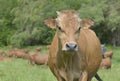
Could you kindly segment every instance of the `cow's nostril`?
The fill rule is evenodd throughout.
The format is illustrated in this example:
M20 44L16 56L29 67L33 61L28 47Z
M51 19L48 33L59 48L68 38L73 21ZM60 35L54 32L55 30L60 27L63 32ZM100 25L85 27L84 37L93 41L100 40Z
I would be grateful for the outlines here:
M75 44L74 47L75 49L77 46L77 44Z
M70 50L75 50L77 48L77 44L75 43L67 43L66 46L67 49Z
M69 48L70 47L69 44L66 44L66 47Z

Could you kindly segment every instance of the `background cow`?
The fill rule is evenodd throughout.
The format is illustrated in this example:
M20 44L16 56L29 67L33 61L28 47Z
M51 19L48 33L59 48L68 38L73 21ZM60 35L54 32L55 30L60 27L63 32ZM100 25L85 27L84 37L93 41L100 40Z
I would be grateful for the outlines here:
M100 65L100 69L107 69L111 68L112 62L110 57L105 57L104 59L103 57L101 64Z
M106 51L104 54L105 57L110 57L112 60L113 52L111 49L110 51Z
M29 63L33 65L35 64L42 65L46 65L48 61L48 54L39 54L35 52L30 52L29 55Z
M56 28L56 33L54 37L53 41L51 45L48 60L48 64L51 70L56 77L58 81L91 81L92 77L95 76L95 75L99 68L100 62L101 64L102 55L102 51L100 43L95 33L91 30L87 28L83 28L86 23L87 20L84 20L86 21L80 19L77 12L73 10L64 10L56 13L58 15L56 19L49 19L45 20L45 24L50 27L52 28ZM90 21L89 19L88 21Z

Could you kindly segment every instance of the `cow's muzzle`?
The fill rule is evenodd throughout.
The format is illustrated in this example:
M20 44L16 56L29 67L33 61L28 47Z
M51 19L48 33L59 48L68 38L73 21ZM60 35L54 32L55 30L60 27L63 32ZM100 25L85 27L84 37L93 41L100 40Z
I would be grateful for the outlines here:
M78 47L76 43L66 43L66 50L69 51L77 51Z

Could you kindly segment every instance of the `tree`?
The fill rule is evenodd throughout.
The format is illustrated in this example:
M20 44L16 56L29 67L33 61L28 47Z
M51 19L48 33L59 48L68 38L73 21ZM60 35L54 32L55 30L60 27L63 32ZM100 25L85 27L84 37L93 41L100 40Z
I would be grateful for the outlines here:
M50 40L49 36L50 37L52 36L52 32L49 32L49 29L43 25L44 18L48 16L46 15L45 14L45 10L43 10L47 8L45 7L48 3L47 0L39 0L41 1L37 0L36 1L34 0L21 0L17 3L19 3L19 6L13 9L12 12L13 12L15 16L15 20L14 18L13 23L15 24L18 29L16 33L15 33L11 39L13 41L11 41L13 45L20 47L20 46L29 45L34 45L39 44L50 43L51 38ZM51 6L48 5L50 9ZM51 16L51 13L50 14ZM48 40L47 38L48 37Z
M95 24L93 28L91 29L95 30L96 33L99 38L100 38L101 42L101 43L105 43L109 44L114 42L114 44L120 45L120 41L119 34L120 36L119 30L120 32L120 26L119 22L120 18L120 1L118 0L74 0L8 0L10 1L4 0L0 0L0 42L0 46L1 44L5 45L12 44L19 47L27 45L49 44L50 44L54 35L54 30L52 30L46 26L44 25L43 21L47 18L51 18L51 17L55 18L56 16L56 11L68 9L73 9L78 11L80 15L81 19L88 18L93 19L95 22Z
M17 4L16 0L0 0L0 47L2 45L6 45L10 44L10 37L14 34L16 27L15 29L14 23L13 25L11 21L15 18L14 17L11 13L12 8L16 6Z
M111 31L112 35L110 36L111 42L114 46L120 46L120 21L119 23L120 19L120 4L119 6L120 2L119 0L113 0L115 1L110 0L112 1L108 1L108 5L109 9L108 13L109 13L107 20L108 24L107 22L107 29Z

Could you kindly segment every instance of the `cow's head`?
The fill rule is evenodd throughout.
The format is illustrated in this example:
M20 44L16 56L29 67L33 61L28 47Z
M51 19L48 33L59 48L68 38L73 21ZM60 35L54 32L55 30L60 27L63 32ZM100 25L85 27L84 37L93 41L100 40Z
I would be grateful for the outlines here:
M62 51L76 51L78 50L78 46L77 42L79 38L80 30L81 28L85 26L89 26L89 28L92 24L93 26L93 21L92 21L88 19L81 20L79 17L78 13L76 11L72 10L65 10L58 12L57 10L57 15L58 15L56 19L53 19L51 18L44 21L46 25L50 27L51 28L56 28L58 36L59 39L62 47Z

